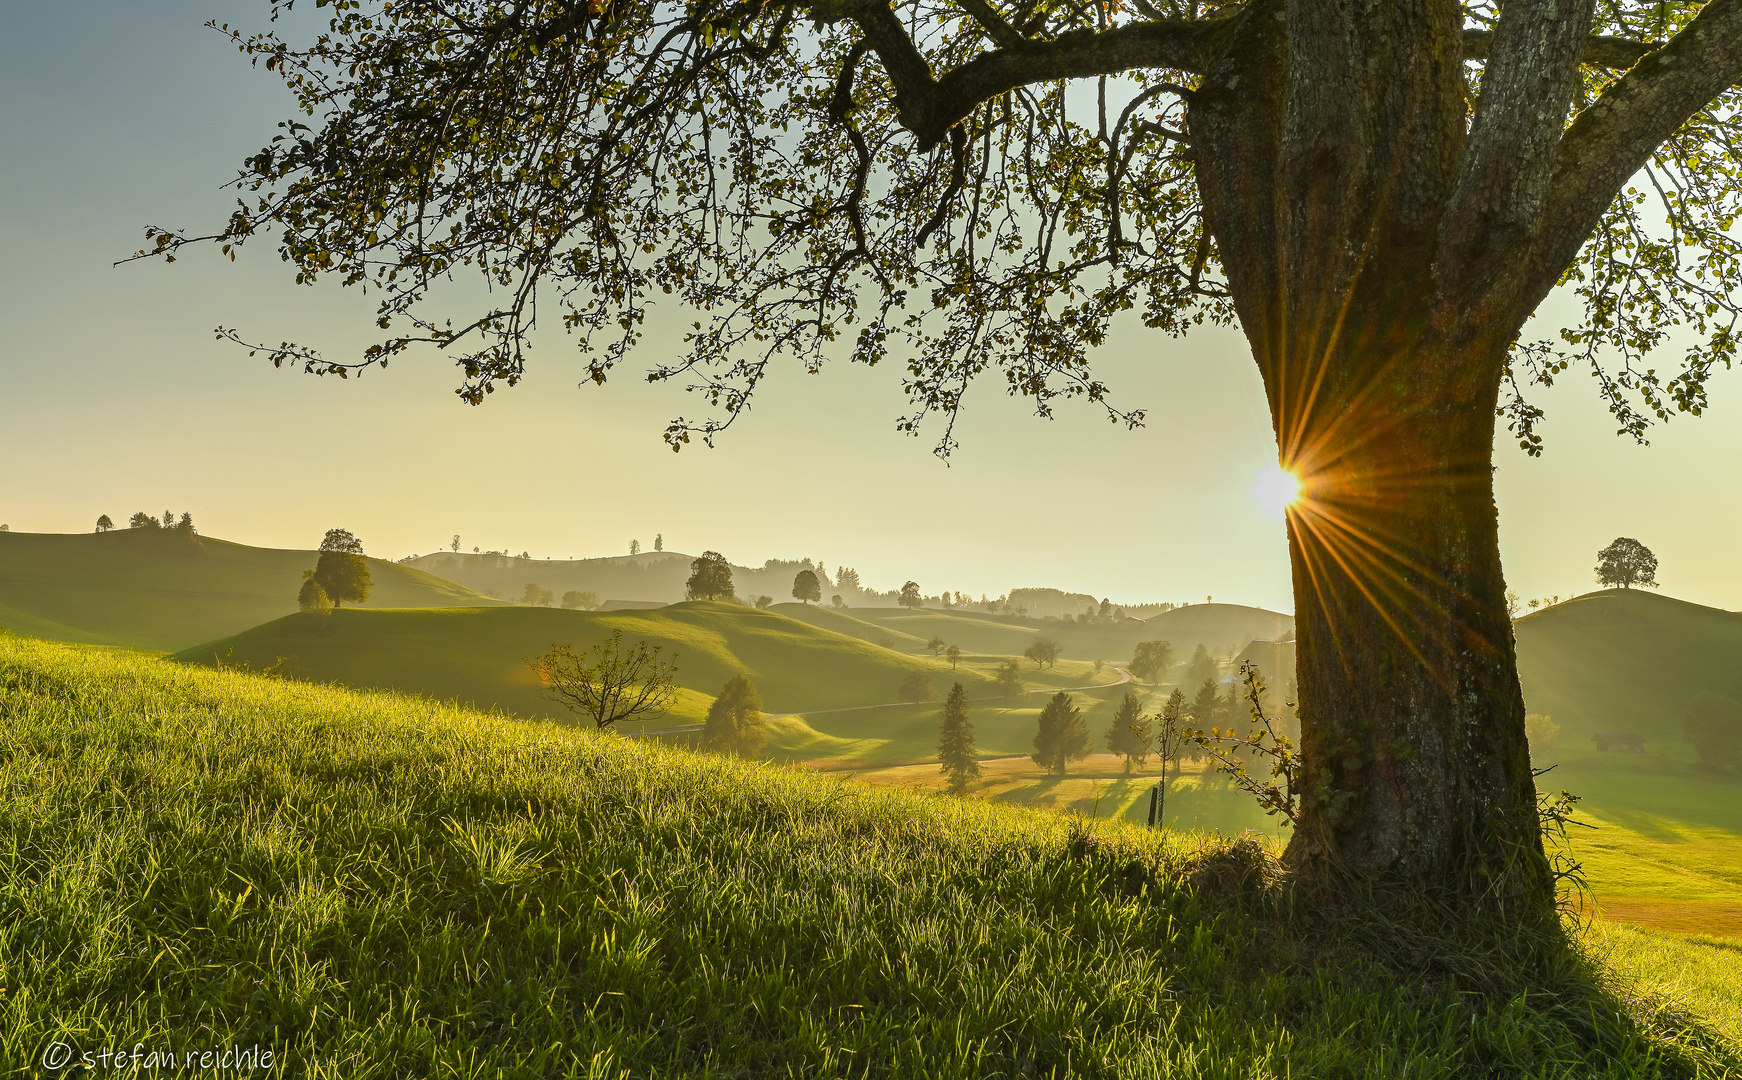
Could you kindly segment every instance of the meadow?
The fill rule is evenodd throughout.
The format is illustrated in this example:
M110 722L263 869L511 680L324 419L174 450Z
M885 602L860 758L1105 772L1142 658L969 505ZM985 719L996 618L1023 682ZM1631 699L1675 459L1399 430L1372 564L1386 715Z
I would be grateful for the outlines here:
M295 611L303 571L316 566L316 551L257 548L175 530L121 529L113 532L69 535L0 532L0 627L37 637L169 652L239 632ZM499 602L431 574L392 562L369 559L375 589L366 607L413 607L492 606Z
M0 1075L33 1076L44 1048L270 1046L286 1076L1098 1076L1263 1077L1730 1076L1742 1069L1741 975L1727 946L1634 931L1585 931L1525 968L1503 964L1473 938L1428 967L1410 959L1407 922L1376 947L1360 923L1299 924L1267 900L1263 847L977 801L935 798L381 692L363 693L12 636L0 637L0 964Z

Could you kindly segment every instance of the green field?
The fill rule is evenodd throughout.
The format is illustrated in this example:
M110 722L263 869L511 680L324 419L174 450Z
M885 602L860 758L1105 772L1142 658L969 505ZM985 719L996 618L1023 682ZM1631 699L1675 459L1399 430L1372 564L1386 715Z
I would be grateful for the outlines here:
M102 534L62 534L0 533L0 626L37 637L170 652L241 631L295 611L303 570L313 568L319 555L313 551L256 548L181 532L125 529ZM448 581L396 563L368 560L375 586L369 607L435 607L488 605L496 602Z
M940 694L958 679L974 693L990 693L991 658L969 657L953 673L948 662L930 655L898 652L766 611L719 602L691 602L645 611L587 612L535 607L459 608L442 610L340 611L329 616L295 615L178 654L192 663L246 663L256 670L282 662L282 669L297 678L361 687L397 689L533 716L563 716L561 707L547 699L526 661L560 642L587 648L620 629L628 642L644 640L676 658L679 682L687 691L663 726L698 723L718 689L735 674L747 674L759 689L766 709L775 714L882 704L894 701L903 678L916 671L932 675ZM1092 666L1066 664L1061 679L1091 682Z
M1244 849L1102 821L1079 832L1066 817L985 802L920 796L384 693L369 694L199 669L133 654L0 636L0 1046L0 1076L36 1076L43 1048L268 1046L287 1077L673 1076L1198 1077L1734 1076L1742 1067L1742 975L1722 946L1634 932L1598 931L1544 968L1499 967L1481 951L1436 968L1409 961L1415 929L1397 926L1397 948L1375 953L1328 922L1302 927L1261 914L1260 895L1214 884Z

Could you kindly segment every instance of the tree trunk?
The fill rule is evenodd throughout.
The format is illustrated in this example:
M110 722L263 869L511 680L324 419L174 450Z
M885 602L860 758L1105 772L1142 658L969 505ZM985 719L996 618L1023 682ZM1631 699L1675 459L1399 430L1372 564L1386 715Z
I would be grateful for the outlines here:
M1466 904L1494 898L1545 910L1554 893L1541 843L1498 546L1491 463L1496 401L1507 349L1529 311L1496 288L1492 264L1467 278L1445 272L1441 253L1466 141L1458 7L1454 0L1410 0L1359 9L1330 0L1253 0L1229 31L1227 61L1210 70L1187 105L1200 194L1233 299L1265 384L1282 463L1300 477L1303 495L1289 515L1303 756L1302 812L1285 859L1304 879L1324 883L1356 880L1429 890Z

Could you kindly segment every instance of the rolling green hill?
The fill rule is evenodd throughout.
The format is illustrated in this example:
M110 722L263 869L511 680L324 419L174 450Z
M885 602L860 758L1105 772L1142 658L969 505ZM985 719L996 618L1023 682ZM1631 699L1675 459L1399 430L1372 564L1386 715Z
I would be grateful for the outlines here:
M620 629L627 641L644 640L676 657L680 684L688 691L665 725L699 722L720 686L737 673L747 674L758 687L767 712L781 713L889 703L907 674L917 671L933 674L940 691L956 678L984 694L991 679L971 662L953 675L946 661L894 651L774 613L725 603L688 602L646 611L587 612L531 607L336 612L328 617L296 614L178 654L178 659L195 663L246 663L257 670L283 659L283 670L299 678L362 687L399 689L534 716L567 716L560 706L545 698L525 660L560 642L587 648Z
M1531 711L1551 714L1564 727L1563 742L1588 741L1599 732L1635 732L1645 736L1647 752L1692 760L1681 740L1682 710L1695 687L1715 678L1728 682L1742 671L1742 614L1706 607L1647 591L1614 589L1590 593L1521 618L1514 626L1526 700Z
M1188 1078L1733 1077L1742 1069L1742 973L1724 944L1590 928L1537 964L1501 959L1480 941L1348 917L1294 922L1241 874L1267 865L1264 849L968 800L934 798L380 693L355 693L3 635L0 652L0 888L8 931L0 934L0 1063L29 1076L57 1042L75 1052L260 1047L274 1052L273 1075L379 1080L403 1077L913 1077L972 1080L1006 1077Z
M303 571L316 565L317 552L256 548L183 532L127 529L101 534L0 533L0 626L44 638L170 651L235 633L294 611ZM369 563L375 585L368 607L433 607L488 605L495 602L458 585L406 566L372 558Z

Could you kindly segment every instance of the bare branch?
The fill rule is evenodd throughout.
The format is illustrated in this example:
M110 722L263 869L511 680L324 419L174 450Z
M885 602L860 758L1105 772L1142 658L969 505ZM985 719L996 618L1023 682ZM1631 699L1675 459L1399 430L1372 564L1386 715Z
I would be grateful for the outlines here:
M1630 68L1641 58L1658 48L1661 44L1603 35L1587 35L1578 63L1585 65L1622 69ZM1467 28L1463 34L1465 60L1484 61L1489 59L1495 32Z

